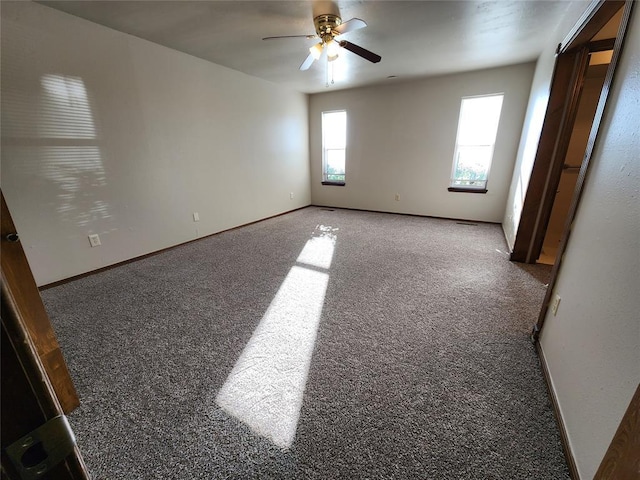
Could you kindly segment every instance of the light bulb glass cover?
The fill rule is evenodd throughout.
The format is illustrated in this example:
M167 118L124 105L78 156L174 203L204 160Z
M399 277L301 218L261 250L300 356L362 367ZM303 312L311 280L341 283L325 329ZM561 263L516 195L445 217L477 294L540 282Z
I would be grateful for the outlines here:
M309 50L314 59L317 60L319 59L322 53L322 44L319 43L309 48Z
M326 43L327 51L327 56L329 61L333 61L333 60L337 59L339 51L340 46L339 45L336 41L332 40Z

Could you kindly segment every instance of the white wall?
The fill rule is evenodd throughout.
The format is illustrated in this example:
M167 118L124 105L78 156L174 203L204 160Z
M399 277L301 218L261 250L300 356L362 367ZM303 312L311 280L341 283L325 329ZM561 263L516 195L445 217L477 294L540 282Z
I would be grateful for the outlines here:
M534 68L534 63L431 78L415 81L311 95L309 113L312 204L495 222L502 221ZM448 192L461 98L465 96L488 94L504 91L505 95L487 194ZM347 134L346 187L322 186L321 111L346 109L348 120ZM400 201L395 201L395 194L400 194Z
M555 54L558 44L563 41L566 36L589 5L589 2L567 2L567 8L554 36L548 39L546 47L537 62L530 92L527 110L510 187L506 207L502 221L503 228L509 249L513 249L524 202L533 166L549 98L551 80L555 63Z
M581 478L592 479L640 380L640 212L640 119L638 112L640 101L640 77L637 72L640 61L640 13L636 9L629 28L622 57L617 69L582 197L554 292L562 298L556 317L548 313L541 337L541 343Z
M308 100L307 96L158 45L133 37L31 2L2 2L2 187L38 285L45 284L309 204L310 200L308 147ZM103 246L90 249L87 234L99 233ZM192 212L200 213L200 223L193 222Z

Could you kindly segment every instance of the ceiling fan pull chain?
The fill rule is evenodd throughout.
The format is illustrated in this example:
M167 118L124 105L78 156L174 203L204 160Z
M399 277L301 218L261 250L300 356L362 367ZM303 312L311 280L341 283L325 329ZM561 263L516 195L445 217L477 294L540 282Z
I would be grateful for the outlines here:
M327 60L326 77L325 87L328 88L329 86L334 84L334 73L333 62Z
M331 67L330 62L329 63L327 59L326 66L326 75L325 88L328 88L329 86L329 78L330 74L329 71Z

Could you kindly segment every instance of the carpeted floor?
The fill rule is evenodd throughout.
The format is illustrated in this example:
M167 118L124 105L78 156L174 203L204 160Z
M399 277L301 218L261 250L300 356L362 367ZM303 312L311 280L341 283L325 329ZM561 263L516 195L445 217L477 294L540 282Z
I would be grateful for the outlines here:
M529 332L538 315L550 266L523 267L509 262L501 226L386 214L311 207L202 240L41 292L81 399L81 406L69 416L86 462L95 479L569 479L553 414Z

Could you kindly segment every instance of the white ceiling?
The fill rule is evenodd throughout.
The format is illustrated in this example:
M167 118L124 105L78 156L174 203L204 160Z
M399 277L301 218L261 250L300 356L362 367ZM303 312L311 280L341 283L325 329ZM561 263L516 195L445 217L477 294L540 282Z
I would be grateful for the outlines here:
M366 28L345 34L342 38L381 55L383 60L375 65L343 49L335 65L333 90L399 80L387 78L407 79L514 64L536 59L556 29L564 13L578 2L560 1L457 1L339 0L332 5L338 8L343 21L356 17L368 22ZM308 54L308 48L318 41L297 38L262 41L265 36L314 34L313 15L331 11L332 3L325 1L268 0L194 1L84 1L44 1L38 2L60 10L248 74L307 93L326 92L326 63L315 62L308 71L297 69Z

